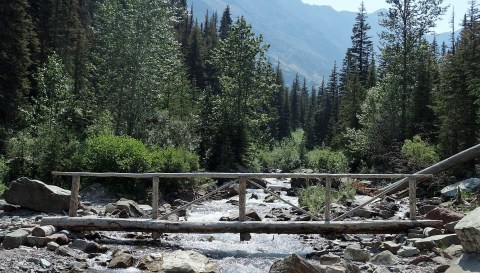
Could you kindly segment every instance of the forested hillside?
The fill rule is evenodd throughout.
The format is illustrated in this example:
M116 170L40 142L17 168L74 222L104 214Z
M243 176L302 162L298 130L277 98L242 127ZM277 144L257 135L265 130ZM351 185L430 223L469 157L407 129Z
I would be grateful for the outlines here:
M374 55L367 11L361 5L351 32L351 44L342 63L334 65L329 76L318 86L308 86L308 80L298 75L293 82L284 82L281 63L270 63L266 56L269 48L243 17L233 18L227 6L221 14L206 14L203 22L193 19L199 16L182 0L13 0L0 2L0 143L0 180L6 183L20 176L28 176L52 181L51 170L139 172L236 171L268 171L276 169L287 171L310 168L320 172L412 172L476 144L478 140L480 85L478 46L480 42L480 13L474 0L468 13L453 21L461 23L461 35L445 45L425 40L436 20L444 11L440 1L405 1L407 9L396 1L387 0L390 8L380 16L382 49ZM472 163L459 171L458 175L476 171Z

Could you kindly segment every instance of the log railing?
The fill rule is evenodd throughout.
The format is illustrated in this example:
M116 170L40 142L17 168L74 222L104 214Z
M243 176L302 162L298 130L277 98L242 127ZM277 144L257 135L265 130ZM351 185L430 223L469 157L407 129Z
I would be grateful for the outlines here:
M236 179L239 184L239 222L245 222L246 218L246 189L248 182L272 194L276 198L299 210L308 215L314 220L321 221L318 217L290 203L268 189L248 179L269 178L309 178L326 179L325 196L324 219L326 223L330 226L331 216L331 187L332 179L339 178L374 179L409 179L409 192L410 220L415 220L416 210L416 183L417 179L425 179L433 176L430 174L325 174L315 173L311 174L293 173L105 173L83 172L59 172L55 171L51 174L59 176L68 176L72 177L71 197L70 202L69 217L76 217L79 202L78 197L80 185L81 177L110 177L152 179L152 220L158 219L158 205L159 187L160 179L165 178L173 178L180 179L193 178ZM356 208L334 219L334 221L340 220L349 215L355 210L364 206L384 196L388 191L389 187L363 204ZM217 192L235 183L231 182L200 198L178 209L183 209L188 207L211 196ZM241 240L248 240L249 234L241 231L240 236ZM160 219L166 219L167 214Z

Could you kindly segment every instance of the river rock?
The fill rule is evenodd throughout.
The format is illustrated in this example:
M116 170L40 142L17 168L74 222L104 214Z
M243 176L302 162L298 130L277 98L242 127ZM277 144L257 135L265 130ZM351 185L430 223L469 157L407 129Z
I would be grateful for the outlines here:
M344 258L348 260L356 261L361 262L366 262L370 260L370 254L368 250L361 249L356 246L350 246L352 245L348 246L347 247L344 252Z
M258 215L256 211L252 210L250 210L246 212L246 216L248 221L262 221L262 218ZM224 216L219 219L219 221L239 221L239 218L238 213L234 213L228 216Z
M453 264L444 272L447 273L476 273L480 272L479 262L480 260L480 255L479 255L475 253L464 253L459 259L455 260Z
M332 265L337 264L341 262L341 257L333 254L329 253L328 254L322 255L319 259L319 260L322 265Z
M78 261L85 261L87 257L86 254L85 254L78 250L74 249L71 248L65 245L66 246L62 246L58 247L55 251L55 254L62 256L67 256L75 258Z
M276 261L270 268L269 273L321 273L320 269L311 264L301 257L296 254L292 254L284 259Z
M428 237L438 235L443 235L442 230L435 228L430 227L426 227L423 231L423 235L426 237Z
M370 262L374 263L372 264L381 265L390 266L394 265L397 261L397 257L387 250L386 250L377 254L372 258Z
M156 253L148 255L147 255L140 258L137 267L138 269L147 271L152 272L160 272L162 269L162 265L163 261L161 253Z
M256 183L264 188L268 187L267 186L267 181L263 179L254 178L250 178L250 180ZM247 188L254 189L256 189L259 188L251 183L248 183L247 186Z
M134 262L134 259L132 255L127 253L123 253L123 252L114 256L110 261L107 267L113 269L123 268L127 268L133 266Z
M203 255L197 252L193 251L186 251L179 250L172 252L164 253L162 257L163 262L161 268L164 272L169 273L217 273L221 271L218 265L210 259Z
M145 215L145 213L139 206L135 201L123 198L118 201L117 201L116 205L117 209L121 210L125 210L131 217L144 217Z
M439 207L435 209L426 214L424 218L428 220L440 220L442 221L444 225L449 223L452 222L461 220L464 216L463 214L447 210L447 209Z
M57 243L52 241L52 242L47 243L47 249L50 251L54 251L59 248L60 245Z
M460 187L461 191L464 192L474 192L478 189L480 189L480 179L478 178L470 178L465 180L464 180L454 184L444 187L441 191L442 197L449 198L454 198L457 192L457 187Z
M60 245L65 245L69 243L69 239L67 235L63 233L56 233L46 237L57 243Z
M50 213L62 214L64 211L68 211L70 202L70 198L71 192L56 186L46 184L40 181L22 177L12 182L8 190L4 194L5 201L11 204L34 210Z
M467 214L468 215L458 222L458 223L455 227L455 231L459 238L464 251L471 252L480 253L480 207Z
M444 256L449 259L453 259L458 258L463 254L463 247L460 245L452 245L448 247L443 251Z
M70 244L70 248L79 250L86 253L104 253L109 249L107 248L102 246L97 243L81 239L77 239Z
M418 208L418 213L422 215L425 215L431 211L437 208L439 206L431 205L424 205Z
M383 242L382 247L387 250L396 255L401 246L400 245L395 243L396 242L388 241L387 242Z
M405 257L409 257L417 255L420 253L419 249L415 247L406 246L402 246L398 252L397 253L398 256Z
M377 267L373 273L391 273L391 271L387 268L383 266L378 266L380 267Z
M53 240L47 237L28 236L27 235L26 242L27 246L43 247L47 246L48 243L52 241Z
M110 203L106 205L105 209L105 213L108 214L112 214L117 208L115 204L111 203Z
M445 248L451 246L451 245L460 244L460 241L456 234L448 234L444 235L437 235L421 239L414 241L414 244L416 248L430 250L434 248L435 247L443 247Z
M10 249L17 248L23 244L26 240L26 239L29 234L28 232L22 229L19 229L15 231L7 234L6 234L4 239L2 243L2 247L5 249Z

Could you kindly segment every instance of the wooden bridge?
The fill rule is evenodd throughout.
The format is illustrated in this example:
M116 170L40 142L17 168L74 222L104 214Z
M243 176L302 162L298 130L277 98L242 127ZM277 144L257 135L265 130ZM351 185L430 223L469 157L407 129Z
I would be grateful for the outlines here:
M166 233L240 233L240 240L249 240L249 233L304 234L359 233L389 233L398 232L415 227L441 227L441 221L427 220L416 220L416 187L417 181L432 177L431 174L311 174L285 173L102 173L80 172L53 172L54 175L71 176L72 182L69 217L46 217L41 220L41 225L52 225L74 230L131 231ZM152 219L130 219L108 218L77 217L78 199L81 177L114 177L144 179L152 179ZM325 179L325 203L323 219L294 205L272 191L250 179L260 179L263 178L284 178ZM194 204L204 200L235 183L239 183L239 221L229 222L175 222L163 220L169 216ZM197 178L233 179L235 180L159 218L158 210L159 182L161 178L178 179ZM382 191L363 204L334 219L331 219L331 196L332 180L340 178L369 179L404 179L387 187ZM260 188L299 211L309 216L313 221L276 222L246 221L246 189L248 183ZM360 221L342 221L345 217L351 214L356 210L382 197L395 187L401 186L406 181L409 186L410 220Z

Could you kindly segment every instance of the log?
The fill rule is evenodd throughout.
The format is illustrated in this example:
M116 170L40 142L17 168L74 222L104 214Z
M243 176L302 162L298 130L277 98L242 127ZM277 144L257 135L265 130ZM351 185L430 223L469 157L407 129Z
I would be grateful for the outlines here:
M54 226L50 225L45 225L47 226L36 226L32 231L32 236L39 237L44 237L49 236L55 233L56 232L56 228Z
M268 222L248 221L242 222L238 221L232 222L175 222L159 220L141 219L104 218L82 217L44 217L41 221L41 225L52 225L65 229L75 231L117 231L140 232L181 233L254 233L277 234L325 234L338 233L361 234L389 234L399 232L416 227L433 227L440 228L443 221L433 220L376 221L358 221L318 222L306 221L284 222Z
M79 202L78 197L80 185L80 176L73 176L72 179L71 195L70 200L69 212L69 216L72 217L76 216L78 208Z
M246 219L246 193L247 181L246 179L242 177L239 181L239 221L244 222ZM240 233L240 241L248 241L251 239L251 235L248 233Z
M331 190L332 180L331 178L327 178L326 180L325 193L325 210L324 215L325 221L330 221L331 217Z
M416 218L416 187L417 187L415 178L410 178L409 181L409 206L410 220L415 220Z
M159 178L157 177L153 177L152 180L152 219L157 219L158 217L158 212L159 206L158 208L159 194Z

